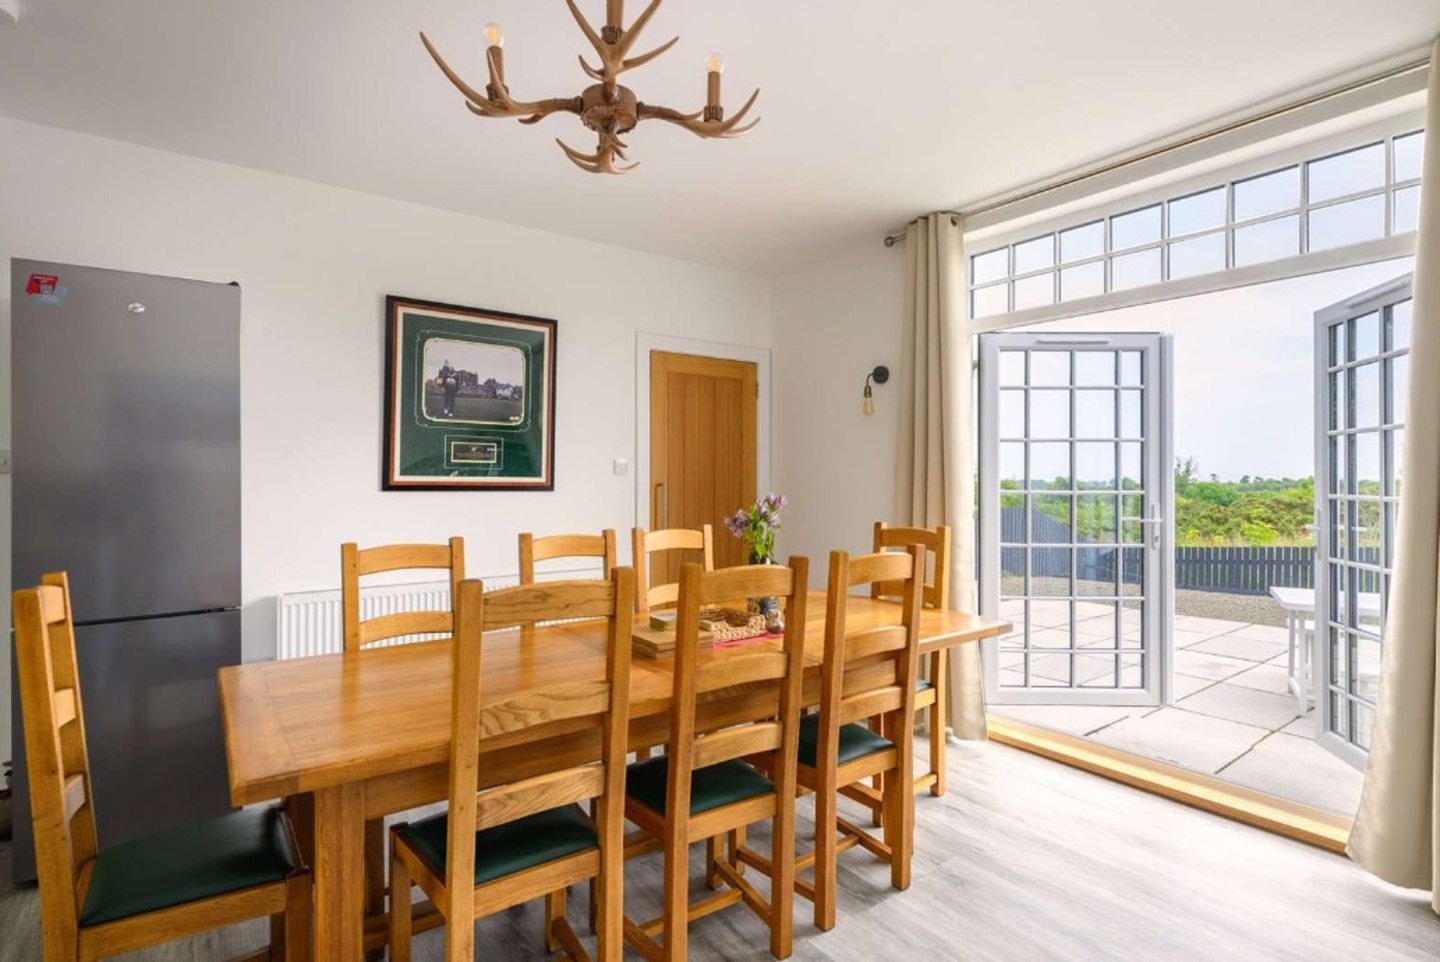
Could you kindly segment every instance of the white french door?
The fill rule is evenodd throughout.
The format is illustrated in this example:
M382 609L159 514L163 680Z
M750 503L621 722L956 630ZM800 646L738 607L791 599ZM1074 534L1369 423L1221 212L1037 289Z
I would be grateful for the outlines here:
M986 696L991 704L1157 704L1168 695L1168 637L1173 606L1172 459L1170 448L1170 338L1160 334L1002 334L981 335L979 352L980 584L982 612L1013 623L1012 633L984 643Z
M1404 444L1412 306L1411 279L1408 275L1316 313L1316 593L1312 636L1318 652L1318 743L1357 767L1363 767L1372 733L1396 530Z

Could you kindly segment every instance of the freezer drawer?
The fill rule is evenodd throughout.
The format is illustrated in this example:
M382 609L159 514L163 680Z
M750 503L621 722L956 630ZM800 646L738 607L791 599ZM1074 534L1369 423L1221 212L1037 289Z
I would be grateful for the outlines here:
M232 611L79 627L76 639L99 842L102 849L137 836L230 810L227 769L220 720L216 673L220 667L240 662L240 612ZM24 766L19 699L17 695L14 874L17 882L34 879L34 850L28 803L28 774Z

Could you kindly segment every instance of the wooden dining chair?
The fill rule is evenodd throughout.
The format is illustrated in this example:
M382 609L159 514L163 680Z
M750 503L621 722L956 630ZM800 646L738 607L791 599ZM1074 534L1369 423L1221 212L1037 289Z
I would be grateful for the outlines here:
M440 634L453 635L455 622L454 607L458 586L464 577L464 543L462 537L453 537L445 544L393 544L361 549L353 542L341 545L343 649L346 655L354 654L373 644L412 635ZM395 571L428 569L446 570L449 582L449 603L447 608L384 614L361 620L361 577ZM367 820L365 827L365 906L367 916L379 915L385 911L385 834L383 818Z
M704 572L714 571L714 555L712 525L706 524L697 529L666 529L647 532L644 528L637 527L632 530L632 560L636 573L636 611L643 614L654 608L674 607L678 597L678 581L651 586L650 579L649 556L660 552L679 551L700 551Z
M305 960L310 953L310 876L301 862L288 821L279 806L241 810L101 848L97 833L68 581L64 573L44 574L41 586L13 593L13 620L39 882L43 953L46 961L100 959L260 917L271 918L269 949L250 958Z
M771 954L787 959L792 949L795 793L805 629L808 561L797 556L786 566L743 566L705 573L698 563L683 564L680 572L670 731L666 754L630 766L626 776L626 818L664 847L662 915L640 925L626 918L625 939L644 959L679 962L687 957L688 923L743 900L769 925ZM698 616L702 607L723 601L769 596L785 599L785 631L782 640L754 642L742 649L700 652ZM776 867L769 900L743 877L742 856L759 857L741 844L741 831L764 818L773 820L772 860ZM710 692L756 685L756 697L744 717L711 718L697 708ZM707 840L707 878L726 889L692 904L689 900L689 845ZM761 757L772 775L768 778L744 758ZM730 856L722 859L716 840L725 837L730 841Z
M917 544L907 554L877 553L852 558L843 551L832 552L830 559L820 711L801 720L797 777L800 789L815 792L815 850L797 859L796 891L813 901L815 926L825 931L835 926L837 855L858 844L891 865L891 886L902 891L910 886L915 807L913 742L917 691L920 594L917 568L923 573L924 551ZM899 591L902 602L897 623L850 632L847 626L847 597L853 588L885 582L887 592ZM838 814L837 801L841 789L880 775L884 789L879 801L883 828L883 842ZM879 715L883 722L876 730L857 722ZM813 884L797 876L813 864Z
M519 534L519 584L526 585L535 583L535 563L561 558L596 558L602 561L603 578L609 579L617 563L616 534L613 529L605 529L600 535L562 534L537 538L529 532Z
M926 721L929 745L928 769L917 776L914 787L917 794L928 789L933 796L943 796L946 791L946 738L949 690L948 649L941 648L928 655L927 677L918 681L917 711L928 714ZM931 529L907 527L891 527L882 522L875 522L873 551L880 552L889 549L906 549L913 545L923 546L929 559L930 581L923 571L919 576L922 582L921 601L924 608L948 610L950 596L951 530L947 525ZM902 592L896 584L878 583L872 586L872 598L898 598Z
M589 879L596 880L598 958L604 962L620 962L622 952L625 766L628 720L633 571L622 566L607 581L563 581L484 592L481 581L461 582L453 656L452 715L448 812L391 829L390 962L408 962L411 956L412 885L418 885L446 920L445 960L469 962L474 956L474 924L478 918L543 896L546 901L545 949L588 962L589 956L565 917L567 886ZM484 632L580 618L607 619L605 676L485 703L482 697ZM560 765L515 783L480 788L479 741L544 721L597 729L602 737L600 761ZM578 806L583 801L595 802L593 819Z
M356 652L371 644L408 635L437 633L452 634L454 622L453 610L456 587L464 578L464 538L452 537L447 544L398 544L359 549L354 542L342 544L342 624L344 652ZM360 578L373 574L412 569L447 569L450 586L450 606L442 610L414 611L387 614L361 620Z

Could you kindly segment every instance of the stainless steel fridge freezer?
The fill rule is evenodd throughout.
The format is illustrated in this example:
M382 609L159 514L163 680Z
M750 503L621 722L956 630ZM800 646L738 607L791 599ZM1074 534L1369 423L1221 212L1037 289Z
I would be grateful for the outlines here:
M18 259L11 261L13 444L13 585L34 585L44 571L67 570L72 591L99 840L102 848L157 829L227 810L228 800L215 671L240 661L240 291L238 286ZM18 686L13 701L16 787L14 873L17 882L35 877Z

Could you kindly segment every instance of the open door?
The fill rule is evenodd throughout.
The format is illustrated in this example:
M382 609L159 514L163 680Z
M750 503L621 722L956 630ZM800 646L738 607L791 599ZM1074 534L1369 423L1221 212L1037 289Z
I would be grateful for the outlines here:
M1313 622L1307 626L1307 639L1315 648L1318 669L1313 688L1319 704L1317 742L1357 767L1363 767L1369 747L1379 680L1381 650L1393 558L1404 443L1412 304L1411 277L1407 275L1316 313L1316 590Z
M1157 334L1003 334L980 337L980 580L982 612L1012 621L1013 633L984 643L987 701L992 704L1151 705L1168 697L1168 639L1173 607L1172 464L1169 437L1169 337Z

